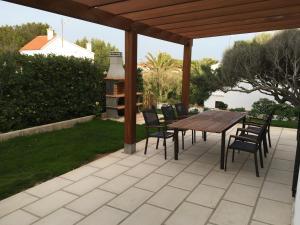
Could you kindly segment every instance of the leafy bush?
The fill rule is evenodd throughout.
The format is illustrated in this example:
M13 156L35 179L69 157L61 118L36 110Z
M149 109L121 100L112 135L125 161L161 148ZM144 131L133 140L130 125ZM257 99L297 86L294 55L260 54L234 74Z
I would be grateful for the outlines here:
M280 120L289 120L289 121L297 117L297 110L293 106L286 104L278 104L276 107L276 111L277 119Z
M222 110L226 110L228 106L228 105L221 101L216 101L215 104L215 108L221 109Z
M245 112L246 111L244 107L239 107L241 108L232 108L228 111L237 112Z
M71 57L53 56L54 55L46 56L40 55L32 56L28 56L17 54L6 53L0 55L0 132L4 132L12 130L21 129L33 126L45 124L97 113L105 106L105 86L101 69L89 60Z

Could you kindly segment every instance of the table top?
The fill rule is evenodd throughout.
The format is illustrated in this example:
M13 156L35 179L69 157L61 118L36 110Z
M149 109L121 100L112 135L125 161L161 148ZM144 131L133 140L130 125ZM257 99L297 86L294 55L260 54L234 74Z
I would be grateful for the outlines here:
M228 129L237 123L246 116L246 113L237 112L223 111L224 110L217 111L214 110L210 111L206 111L175 122L169 125L168 127L174 129L174 128L181 129L190 129L199 131L203 131L216 133L220 133L227 130Z

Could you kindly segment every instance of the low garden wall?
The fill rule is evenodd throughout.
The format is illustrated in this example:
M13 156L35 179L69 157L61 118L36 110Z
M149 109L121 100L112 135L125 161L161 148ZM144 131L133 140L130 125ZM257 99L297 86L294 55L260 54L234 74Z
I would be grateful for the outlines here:
M49 132L51 131L63 129L73 127L75 124L87 122L91 120L96 116L92 115L91 116L87 116L79 118L64 121L43 125L29 128L0 134L0 142L8 140L16 137L33 135L34 134Z

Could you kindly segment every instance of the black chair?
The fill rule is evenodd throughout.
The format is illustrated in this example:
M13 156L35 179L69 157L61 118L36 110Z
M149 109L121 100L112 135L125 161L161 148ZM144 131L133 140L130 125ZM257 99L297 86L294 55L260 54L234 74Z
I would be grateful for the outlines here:
M188 112L188 110L184 105L183 103L176 103L175 106L177 117L178 119L182 119L186 118L190 116ZM192 144L196 142L196 131L194 130L192 130ZM206 136L205 134L205 138L206 140Z
M227 163L228 153L229 149L233 149L232 158L232 162L234 162L234 154L235 150L243 151L245 152L252 153L254 154L255 168L256 172L256 176L259 177L259 173L257 159L257 152L259 152L260 162L261 167L263 168L263 161L262 150L261 145L263 137L264 136L266 131L267 123L265 123L261 129L258 135L253 135L252 137L248 137L243 134L239 135L230 135L226 152L225 159L225 172L227 169ZM231 140L234 139L233 143Z
M162 113L164 117L164 120L166 124L166 126L174 122L178 121L178 120L175 113L174 108L173 109L172 105L163 105L161 108ZM184 138L186 131L186 129L180 129L177 131L181 132L182 136L182 149L184 149Z
M276 110L275 108L274 108L270 110L271 112L264 118L266 119L261 119L255 118L256 121L262 121L262 123L250 121L246 121L244 124L244 126L249 126L246 129L250 130L252 132L259 133L260 130L263 125L264 122L267 121L266 136L268 137L269 147L273 146L271 144L270 132L270 128L273 117ZM253 118L252 119L253 121Z
M171 138L173 138L174 134L173 132L168 132L165 124L161 124L155 109L148 109L150 110L145 110L142 112L145 122L146 136L146 141L144 154L148 153L147 152L148 143L148 139L151 137L157 138L156 150L158 147L160 138L162 138L164 147L165 159L167 159L166 139Z

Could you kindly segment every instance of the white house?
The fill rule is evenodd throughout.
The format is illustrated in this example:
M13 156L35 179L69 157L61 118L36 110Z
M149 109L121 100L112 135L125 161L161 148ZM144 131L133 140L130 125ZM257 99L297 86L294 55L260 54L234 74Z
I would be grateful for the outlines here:
M36 37L20 49L19 52L22 54L31 55L40 54L47 55L51 54L65 56L73 56L79 58L87 58L93 60L94 60L94 54L91 49L91 43L87 43L86 49L68 41L59 36L55 35L54 36L54 31L51 29L47 29L47 35L42 36L38 36Z
M215 91L217 92L213 92L209 99L204 102L204 106L210 108L215 108L215 102L217 101L221 101L228 105L228 108L238 108L243 107L247 110L251 110L252 106L253 103L257 101L261 98L267 98L274 101L274 97L264 94L258 91L255 91L251 93L245 93L233 91L230 91L225 93L221 91ZM249 84L245 83L241 83L238 85L246 88L250 88ZM216 64L211 66L212 69L216 69L219 65L220 64Z

